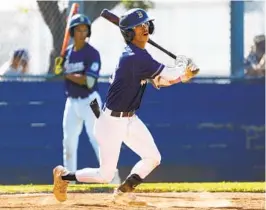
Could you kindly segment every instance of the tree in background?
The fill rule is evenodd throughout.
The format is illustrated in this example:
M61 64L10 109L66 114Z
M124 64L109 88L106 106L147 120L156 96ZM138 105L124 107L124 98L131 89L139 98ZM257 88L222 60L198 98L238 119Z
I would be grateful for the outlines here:
M48 73L52 73L53 68L54 60L60 53L66 25L67 13L67 8L61 11L59 7L58 1L37 1L38 6L44 20L51 32L53 40L53 49L50 54L50 63ZM137 8L135 7L146 9L151 8L154 6L152 2L148 1L138 1L123 0L119 1L84 1L84 13L89 16L89 17L92 22L98 18L101 12L104 8L108 9L112 9L119 4L122 3L126 9Z

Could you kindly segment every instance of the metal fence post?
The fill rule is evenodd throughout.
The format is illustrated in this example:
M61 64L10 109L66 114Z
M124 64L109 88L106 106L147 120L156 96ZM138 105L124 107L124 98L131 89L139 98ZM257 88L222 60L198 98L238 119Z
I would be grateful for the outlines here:
M230 42L231 46L231 76L243 76L244 74L243 64L244 60L244 1L232 1L230 2L231 10L231 32Z

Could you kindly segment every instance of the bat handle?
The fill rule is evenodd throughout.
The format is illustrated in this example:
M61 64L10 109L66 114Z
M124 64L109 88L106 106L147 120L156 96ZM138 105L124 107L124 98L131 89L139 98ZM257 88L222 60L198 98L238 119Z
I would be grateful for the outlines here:
M159 49L174 59L178 58L177 57L176 55L165 49L152 40L150 39L149 38L148 43L149 43L155 47Z

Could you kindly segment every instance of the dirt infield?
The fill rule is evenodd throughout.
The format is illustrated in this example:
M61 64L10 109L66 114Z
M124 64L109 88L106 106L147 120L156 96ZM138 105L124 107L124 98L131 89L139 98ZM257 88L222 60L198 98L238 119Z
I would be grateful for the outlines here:
M210 193L204 192L202 193L145 193L137 194L137 200L149 202L149 206L141 206L140 203L132 205L120 204L116 204L112 203L112 195L105 193L97 194L99 193L77 193L69 194L66 202L62 203L58 203L54 198L52 194L27 194L5 195L0 195L0 209L6 210L9 209L17 209L29 210L33 209L44 210L85 210L103 210L107 209L112 210L120 210L124 209L129 210L139 210L146 209L144 210L157 209L182 210L214 210L223 209L236 210L261 210L265 209L264 198L264 193Z

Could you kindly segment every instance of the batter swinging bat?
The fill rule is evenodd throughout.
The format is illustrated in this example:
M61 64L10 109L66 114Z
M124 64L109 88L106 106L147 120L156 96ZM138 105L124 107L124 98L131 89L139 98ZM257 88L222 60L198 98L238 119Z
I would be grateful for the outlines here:
M70 41L69 27L70 21L72 16L78 12L79 4L77 3L73 3L71 7L71 9L67 19L67 22L65 30L63 42L60 54L60 56L55 58L54 69L55 74L58 75L62 72L62 65L63 61L64 53L68 45L69 39Z
M105 9L101 12L100 16L101 16L106 19L108 20L117 26L119 26L119 17L117 16L107 9ZM153 40L149 39L148 42L150 44L157 48L171 57L171 58L176 59L177 57L177 56L165 49L155 42Z

